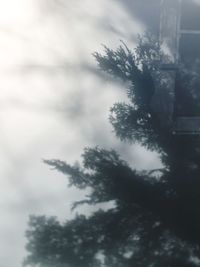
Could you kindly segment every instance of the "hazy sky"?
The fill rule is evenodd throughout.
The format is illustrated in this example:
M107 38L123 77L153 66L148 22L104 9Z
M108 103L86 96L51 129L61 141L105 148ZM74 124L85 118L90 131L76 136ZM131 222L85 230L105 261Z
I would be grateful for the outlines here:
M0 0L0 120L1 124L0 131L0 209L1 213L0 228L0 267L20 267L24 252L24 246L25 242L24 233L29 214L37 214L56 215L61 219L70 218L70 203L84 195L76 190L67 188L67 179L60 174L51 170L42 163L42 159L58 158L70 162L80 159L83 147L98 145L108 148L112 147L119 151L130 164L138 168L153 168L157 166L158 162L156 155L149 153L137 146L130 146L117 140L108 121L109 109L114 102L127 99L123 90L123 85L110 80L105 80L96 71L96 65L90 53L97 51L102 51L102 43L114 48L118 46L120 39L124 40L130 47L134 47L137 34L143 32L146 24L155 26L157 17L151 15L153 10L157 15L159 10L154 8L145 0L126 1L114 0L78 0L74 1L60 0ZM158 8L157 1L151 0Z

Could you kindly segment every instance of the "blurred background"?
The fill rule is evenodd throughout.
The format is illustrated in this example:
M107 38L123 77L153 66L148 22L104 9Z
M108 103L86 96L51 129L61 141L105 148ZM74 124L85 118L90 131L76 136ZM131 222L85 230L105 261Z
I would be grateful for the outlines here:
M38 215L43 214L57 216L61 220L73 217L74 213L70 212L71 202L80 199L85 194L72 188L67 188L67 179L63 175L49 169L41 160L56 158L72 163L79 160L84 147L98 145L105 148L115 148L132 167L139 169L154 169L160 164L157 155L145 150L137 145L124 144L117 140L108 119L110 107L116 102L126 100L125 85L109 78L98 70L92 54L94 51L103 52L102 43L112 48L118 48L122 39L131 49L135 47L138 34L142 34L149 27L157 34L159 22L159 0L78 0L74 1L64 0L0 0L0 164L0 209L1 213L0 228L0 267L20 267L25 253L25 239L24 235L29 215L34 214ZM85 206L85 213L89 211Z

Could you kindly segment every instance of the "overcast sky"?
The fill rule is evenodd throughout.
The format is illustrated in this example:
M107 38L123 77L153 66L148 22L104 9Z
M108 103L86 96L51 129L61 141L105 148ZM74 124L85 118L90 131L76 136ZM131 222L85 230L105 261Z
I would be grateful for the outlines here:
M74 1L60 0L0 0L0 126L0 209L1 213L0 228L0 267L21 267L21 262L24 255L24 247L25 241L24 234L29 214L37 214L56 215L62 220L73 216L70 212L70 203L74 200L81 198L84 194L72 189L67 189L67 179L62 175L52 170L41 162L43 158L47 159L56 158L72 162L79 160L83 147L97 145L107 148L115 148L133 167L150 169L156 167L159 163L156 155L146 151L138 146L130 146L117 140L108 121L109 109L114 102L126 100L124 85L110 80L106 80L96 72L96 65L90 53L103 50L101 44L105 44L113 48L117 48L120 39L124 40L130 48L134 47L138 33L142 33L147 25L155 27L159 10L158 0L122 0L78 0Z

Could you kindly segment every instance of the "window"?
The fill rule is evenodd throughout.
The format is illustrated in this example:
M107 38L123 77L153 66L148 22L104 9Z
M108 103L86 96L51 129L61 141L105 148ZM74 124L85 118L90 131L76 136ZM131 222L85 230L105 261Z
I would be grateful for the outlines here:
M164 57L161 60L161 64L163 72L167 79L169 71L170 72L176 73L176 79L174 88L170 88L170 90L174 90L175 96L173 104L173 113L169 109L169 114L174 114L175 122L174 132L193 134L192 133L200 134L200 0L163 0L161 9L161 30L160 34L161 38L161 44L164 52L167 51L167 55L172 55L171 59L167 61ZM176 64L178 68L176 72Z
M185 67L189 68L189 69L195 65L195 62L199 60L200 58L200 34L181 34L179 45L179 62L185 65Z
M182 8L181 25L181 29L186 30L200 30L200 1L198 0L182 0L182 5L181 10Z

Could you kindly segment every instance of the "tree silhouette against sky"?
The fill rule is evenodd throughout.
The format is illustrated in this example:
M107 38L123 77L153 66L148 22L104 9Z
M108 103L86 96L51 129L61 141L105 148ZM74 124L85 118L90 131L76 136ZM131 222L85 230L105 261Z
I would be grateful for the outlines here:
M158 153L163 165L163 169L148 171L144 170L139 172L131 167L113 150L102 149L98 147L85 149L82 156L83 160L82 164L69 165L68 163L58 160L45 160L46 163L66 175L70 186L74 186L82 190L88 189L89 193L86 198L81 201L74 203L73 209L82 204L95 205L101 203L114 202L113 207L106 210L99 210L90 216L78 215L72 220L61 223L55 218L42 216L31 216L26 234L28 240L27 247L28 254L24 262L25 266L54 267L147 267L191 267L200 265L200 210L199 206L200 198L200 139L198 135L177 135L173 133L171 125L166 122L167 114L157 112L162 104L167 100L165 86L167 81L163 81L158 62L161 55L159 44L156 38L149 34L139 39L137 48L132 52L123 42L116 51L105 47L105 54L93 53L100 68L117 79L121 79L128 84L127 93L130 102L124 103L117 103L111 108L110 121L114 128L117 137L124 141L133 143L137 142L148 149ZM178 104L179 110L174 112L181 112L187 99L187 111L194 110L197 114L199 110L198 104L194 108L195 102L193 98L189 101L190 93L200 80L198 73L187 69L184 65L179 68L176 77ZM157 101L152 102L157 84L160 84L160 95ZM182 96L179 92L182 87Z

